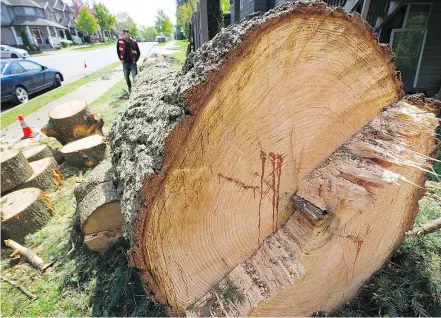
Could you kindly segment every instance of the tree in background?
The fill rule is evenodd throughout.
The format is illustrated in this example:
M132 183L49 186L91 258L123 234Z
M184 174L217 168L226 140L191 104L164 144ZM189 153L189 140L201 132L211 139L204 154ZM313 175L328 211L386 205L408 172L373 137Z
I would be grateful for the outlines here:
M116 26L119 33L122 34L122 30L126 29L130 31L131 35L135 37L139 35L139 31L134 21L127 12L121 12L116 15L116 22L117 20Z
M85 5L82 0L73 0L72 2L73 8L74 6L75 15L75 17L76 15L77 17L80 12L81 8L85 6Z
M170 34L172 30L172 24L170 19L163 9L158 9L155 22L155 27L159 34L164 35Z
M231 11L231 7L230 0L220 0L220 4L221 10L224 14Z
M142 41L153 42L156 40L156 34L157 36L156 28L151 26L150 27L144 26L142 26L139 31L139 34Z
M100 4L95 4L93 8L94 8L96 18L100 26L102 31L111 31L113 27L116 23L116 19L114 15L112 15L108 8L103 5L104 4L98 3Z
M177 20L182 32L186 38L188 35L193 13L196 9L196 0L185 0L187 1L181 3L178 7L177 12Z
M77 17L77 20L75 24L75 28L77 28L77 29L88 33L91 34L95 33L98 29L99 25L94 16L86 7L82 7L84 8L81 8L79 13Z

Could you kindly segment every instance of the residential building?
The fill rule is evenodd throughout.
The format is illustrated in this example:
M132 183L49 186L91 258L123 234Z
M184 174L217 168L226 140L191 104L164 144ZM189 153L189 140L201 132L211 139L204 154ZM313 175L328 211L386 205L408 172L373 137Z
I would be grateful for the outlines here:
M379 41L383 43L389 43L396 54L396 67L401 70L405 93L422 92L431 97L440 91L441 81L441 0L327 0L328 5L332 7L339 6L343 7L346 12L358 12L376 30ZM259 11L266 11L285 2L285 0L231 0L231 23L241 21L249 14Z
M53 48L59 46L59 34L66 28L51 19L47 13L47 9L36 1L30 0L1 0L1 43L13 46L19 46L23 45L22 35L26 34L30 42L42 49L49 48Z

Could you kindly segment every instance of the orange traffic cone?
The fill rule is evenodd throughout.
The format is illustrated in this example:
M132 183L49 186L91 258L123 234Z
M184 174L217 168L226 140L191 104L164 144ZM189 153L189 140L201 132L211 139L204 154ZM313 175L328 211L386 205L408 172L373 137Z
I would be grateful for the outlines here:
M20 115L19 114L18 119L20 122L21 127L23 131L23 138L28 138L32 137L36 135L33 131L25 122L22 116Z
M84 68L87 68L87 65L85 61L84 62Z

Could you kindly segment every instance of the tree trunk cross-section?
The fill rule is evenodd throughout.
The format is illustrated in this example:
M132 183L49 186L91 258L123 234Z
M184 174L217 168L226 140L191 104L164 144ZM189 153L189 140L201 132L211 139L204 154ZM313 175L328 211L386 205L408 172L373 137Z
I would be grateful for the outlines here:
M33 172L31 167L22 152L18 150L7 150L0 153L1 159L1 193L4 193L12 189L25 182L32 176Z
M1 207L2 239L12 239L19 243L24 243L25 236L38 230L48 222L52 214L49 206L48 206L41 190L36 188L25 188L11 193L1 198Z
M31 162L50 157L54 157L53 156L51 149L46 145L35 145L23 151L23 154L28 161L29 162Z
M100 163L104 159L106 147L103 137L98 135L93 135L72 142L64 146L61 151L65 156L65 160L68 165L73 166L79 168L89 168L94 167Z
M51 193L57 190L58 186L60 185L61 181L57 175L62 173L58 169L58 165L55 160L52 156L43 159L31 162L30 165L33 170L32 176L25 182L13 190L28 188L38 188L47 193Z
M404 100L388 108L387 115L378 116L301 181L295 199L295 212L283 227L268 237L252 256L232 270L219 284L221 292L229 286L235 286L244 301L217 296L215 291L211 291L189 309L192 314L204 315L207 310L216 316L305 316L317 311L332 311L355 295L365 280L381 267L404 237L404 232L411 228L418 209L417 203L424 193L424 172L430 165L430 155L434 155L437 149L434 133L438 123L433 113L426 112ZM311 210L327 211L324 218L318 219Z
M70 142L96 134L102 135L103 120L98 116L90 112L86 102L78 101L72 101L55 107L49 111L49 121L47 125L40 130L49 137L55 137L60 143L64 145Z
M327 222L340 213L336 206L322 205L299 194L307 177L385 108L403 97L401 80L393 65L393 56L389 47L378 44L372 30L357 14L348 15L341 9L328 9L322 2L294 3L289 2L273 10L253 17L222 30L214 39L189 56L181 72L176 72L161 56L147 60L137 79L129 103L119 114L110 130L109 138L123 214L126 220L125 233L132 241L132 262L143 271L143 276L158 300L167 304L180 315L196 304L231 271L248 260L265 244L267 238L290 222L294 209L293 195L297 195L312 204L301 204L318 219L300 223L293 231L299 231L299 241L309 246L309 233L315 233L322 222ZM274 313L293 314L306 313L335 306L351 295L388 256L408 224L400 223L400 227L387 233L393 240L383 246L363 275L349 282L352 287L339 287L328 305L326 296L318 303L301 298L305 303L296 310L274 303ZM240 310L239 314L262 314L267 307L260 308L260 302L270 303L278 294L269 289L265 294L250 299L251 307ZM412 212L409 206L419 200L415 190L403 182L403 192L413 198L403 211L410 223ZM306 262L292 263L293 275L286 281L293 282L298 277L303 277ZM431 136L420 136L422 143L434 143L433 131ZM291 246L293 255L303 255L302 247ZM343 187L340 197L357 195ZM416 181L399 169L391 172ZM428 156L430 152L425 148L414 150ZM370 159L381 166L384 158ZM424 128L424 124L417 120L414 125ZM377 200L385 200L380 190ZM293 298L284 295L287 301L294 303ZM334 232L339 234L344 230L337 227ZM348 179L352 171L348 163ZM389 191L383 195L391 199Z

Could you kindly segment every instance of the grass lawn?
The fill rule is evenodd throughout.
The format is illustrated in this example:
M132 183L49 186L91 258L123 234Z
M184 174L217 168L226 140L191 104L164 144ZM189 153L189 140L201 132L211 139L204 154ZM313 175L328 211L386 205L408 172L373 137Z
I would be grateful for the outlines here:
M11 124L16 121L18 115L26 116L34 112L56 99L61 97L74 90L94 80L101 78L104 74L109 72L122 63L118 61L107 66L94 73L93 73L75 81L66 85L60 87L42 95L32 99L28 102L24 104L19 105L5 112L1 113L0 117L1 121L1 127L3 128Z
M183 62L185 61L186 56L185 56L187 48L188 43L187 40L179 40L175 42L176 44L174 48L178 50L177 52L170 54L170 56L175 58Z
M91 45L87 45L75 48L72 50L91 50L108 47L117 45L116 44L116 41L115 43L111 42L113 43L102 43Z

